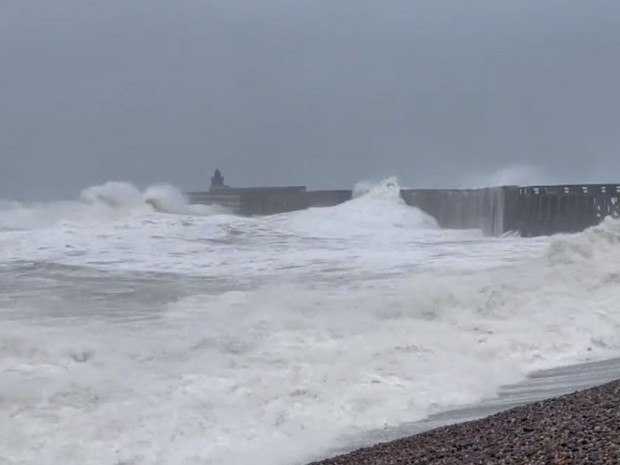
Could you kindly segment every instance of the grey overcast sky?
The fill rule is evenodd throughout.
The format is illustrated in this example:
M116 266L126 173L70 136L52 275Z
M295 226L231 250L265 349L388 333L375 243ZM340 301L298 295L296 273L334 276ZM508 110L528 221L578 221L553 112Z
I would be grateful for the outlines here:
M0 0L0 198L68 197L93 184L111 180L130 181L140 186L165 180L187 190L207 187L212 169L219 167L232 185L304 184L313 187L350 187L357 181L395 175L408 186L442 186L501 179L519 182L620 182L620 1L614 0Z

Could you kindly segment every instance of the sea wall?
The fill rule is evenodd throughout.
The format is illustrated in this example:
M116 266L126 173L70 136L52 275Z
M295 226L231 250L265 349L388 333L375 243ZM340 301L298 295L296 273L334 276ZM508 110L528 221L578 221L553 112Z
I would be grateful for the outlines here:
M307 192L308 207L323 207L334 206L352 199L352 190L320 190L318 191L311 191Z
M579 232L596 225L608 216L620 218L620 185L608 184L606 185L568 185L520 187L516 186L463 190L403 190L401 194L407 204L418 207L433 216L442 227L453 229L478 229L489 235L496 236L507 233L513 232L525 237Z
M510 219L505 217L513 210L505 208L513 203L519 188L509 187L457 190L426 189L422 190L401 190L401 196L407 204L419 208L434 217L441 227L451 229L478 229L489 235L499 235L505 232Z
M527 237L580 231L599 223L607 216L620 217L620 185L602 185L530 186L526 187L510 186L476 189L401 189L401 196L406 204L419 208L434 217L441 227L451 229L478 229L491 236L497 236L510 232L515 232ZM191 203L206 204L219 204L240 215L268 215L314 207L330 207L352 199L352 190L331 190L309 191L303 186L255 188L231 188L223 186L204 192L191 192L186 194Z
M242 209L241 206L241 195L237 192L227 189L223 189L218 191L190 192L185 193L186 198L190 204L211 205L219 205L227 209L236 214L240 214Z
M605 217L610 216L616 218L620 217L620 185L612 184L603 185L573 185L551 186L536 186L520 187L516 208L511 219L510 228L527 237L563 233L574 233L600 223Z
M229 209L236 214L248 216L261 215L268 215L304 209L309 207L307 191L305 186L291 186L286 187L242 188L223 188L213 189L207 192L192 192L185 194L190 203L203 204L217 204Z
M292 186L294 187L271 188L259 188L239 189L240 201L240 205L239 214L248 216L259 215L268 215L293 211L308 208L308 200L306 188L302 186Z

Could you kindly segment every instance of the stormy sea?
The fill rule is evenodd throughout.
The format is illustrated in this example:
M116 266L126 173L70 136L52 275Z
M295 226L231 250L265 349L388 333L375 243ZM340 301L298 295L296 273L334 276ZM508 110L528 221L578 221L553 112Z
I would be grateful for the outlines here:
M88 188L74 201L27 203L0 201L0 462L10 464L147 465L155 464L298 465L368 440L384 432L397 432L471 406L488 406L511 386L521 386L529 378L550 389L569 390L579 377L567 378L562 368L585 362L595 368L620 354L620 222L610 220L579 234L525 239L514 235L491 238L475 230L441 230L433 218L401 201L397 179L357 187L352 201L336 206L254 218L235 216L216 206L188 205L180 191L160 184L142 191L127 183L109 183ZM540 396L541 390L512 388L521 401Z

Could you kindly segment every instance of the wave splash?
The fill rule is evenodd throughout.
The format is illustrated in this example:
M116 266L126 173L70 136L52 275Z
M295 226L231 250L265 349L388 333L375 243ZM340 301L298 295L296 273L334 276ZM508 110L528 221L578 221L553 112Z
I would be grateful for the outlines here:
M142 191L132 184L125 182L110 181L100 185L91 186L83 190L76 201L63 201L39 203L0 202L0 231L36 229L55 226L64 222L75 223L93 223L117 220L138 214L145 215L156 213L183 215L206 216L229 213L224 207L191 204L180 190L170 184L155 184Z
M351 200L332 207L317 207L298 212L279 215L276 221L282 222L290 229L302 234L327 235L338 237L345 236L375 234L379 232L401 234L404 227L410 230L437 230L439 226L434 218L421 210L406 204L400 194L401 187L397 178L391 177L378 182L363 181L355 185Z
M174 296L157 323L113 324L87 323L77 332L74 322L64 326L30 326L7 320L0 330L5 381L0 388L0 400L20 407L10 412L21 427L4 430L10 452L30 463L40 462L40 449L19 447L27 439L45 444L47 456L66 460L67 449L85 463L137 463L154 454L164 463L289 464L315 453L351 434L417 419L450 407L473 403L495 394L499 385L515 382L534 369L619 355L620 312L616 304L620 295L620 221L609 220L582 233L544 239L545 252L530 259L521 259L533 240L517 238L489 239L482 253L488 256L497 245L512 259L503 266L479 270L467 268L475 254L474 244L459 243L465 255L455 256L455 249L441 248L442 253L459 263L387 277L376 276L377 257L395 249L389 265L410 260L402 232L388 226L403 215L417 215L416 210L403 204L396 194L398 183L386 182L359 193L353 200L339 206L281 215L267 220L317 233L333 225L334 234L347 226L365 240L342 240L343 251L323 249L323 241L285 242L269 247L255 240L222 275L241 277L240 267L253 262L252 274L261 280L279 268L281 277L324 261L333 284L316 283L318 274L304 274L297 284L284 282L215 294L211 292ZM159 187L142 193L119 186L91 191L91 203L81 202L82 207L123 211L129 204L144 208L138 199L166 199L166 208L177 209L182 199ZM184 249L181 266L207 255L211 273L236 259L227 244L218 251L211 243L210 249ZM149 243L145 256L172 246L140 233L138 243ZM369 258L337 273L359 255ZM137 288L136 295L147 295L149 287ZM107 239L104 246L108 253L113 245Z
M361 432L422 418L431 413L472 403L494 395L499 385L516 382L532 370L619 354L620 312L615 304L620 296L620 222L609 220L585 233L548 239L545 254L490 270L469 271L445 269L415 273L405 280L367 286L319 287L280 283L243 291L185 296L167 307L162 325L93 325L80 330L60 328L4 328L4 355L29 362L11 371L2 397L25 406L16 418L31 422L61 458L63 441L68 437L90 446L77 451L105 458L105 463L132 462L151 452L154 436L162 446L160 459L166 463L289 464ZM41 415L27 403L53 408L59 419ZM94 425L102 432L115 432L93 441L84 425ZM23 383L31 375L22 368L26 365L49 383ZM114 456L113 442L125 437L122 457ZM37 450L14 447L18 454L37 454ZM516 247L525 240L515 238L503 242ZM21 430L14 428L6 433L15 436ZM280 258L269 256L270 266ZM16 438L6 444L21 444ZM219 438L205 443L204 437Z
M84 190L80 196L80 201L93 205L104 205L112 208L146 210L152 209L157 212L163 213L206 216L226 212L223 207L191 204L183 193L177 188L169 184L164 183L151 185L143 192L131 184L122 182L108 182L101 185L93 186Z

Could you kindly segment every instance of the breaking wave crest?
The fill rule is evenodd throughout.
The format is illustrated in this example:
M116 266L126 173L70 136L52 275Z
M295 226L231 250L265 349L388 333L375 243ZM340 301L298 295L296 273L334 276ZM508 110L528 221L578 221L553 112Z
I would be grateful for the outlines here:
M432 230L440 228L435 219L418 208L406 205L400 194L401 186L396 178L392 177L376 183L368 182L360 182L354 187L352 200L332 207L319 207L280 216L279 221L285 222L289 227L297 232L339 236L373 233L378 230L400 234L403 228L414 230Z
M229 213L221 206L191 205L183 193L172 185L166 184L158 184L150 186L143 192L131 183L111 181L100 185L92 186L82 191L77 201L65 201L32 203L0 202L0 230L23 230L49 227L66 222L73 223L94 223L122 219L136 214L143 215L158 213L205 216Z
M549 263L553 265L567 265L591 261L598 261L599 266L612 261L617 263L620 258L620 221L607 216L599 225L590 228L583 232L576 235L559 235L553 238L546 254L546 258Z
M21 271L5 289L24 287L15 297L15 314L38 306L44 316L56 307L80 319L39 325L7 318L0 330L0 363L5 365L0 395L19 426L2 431L11 452L29 463L40 462L42 450L60 464L69 451L87 464L137 463L154 454L164 463L289 464L307 458L358 433L422 418L433 412L477 402L496 393L500 385L519 381L532 370L619 355L620 221L609 220L580 234L532 239L515 237L457 240L451 231L433 230L442 240L426 241L433 222L402 202L395 179L358 189L354 200L337 206L251 219L228 217L173 220L152 210L183 211L185 199L167 186L154 186L142 193L127 186L109 185L87 191L88 201L70 203L86 211L124 212L149 210L153 221L133 222L118 228L83 228L79 234L35 232L16 242L10 236L0 249L47 264L94 266L120 271L101 280L78 269L65 277L40 271L29 283ZM123 324L89 319L83 302L94 315L112 307ZM131 278L131 272L155 269L174 272L174 277ZM139 320L143 308L159 313L153 319ZM22 448L25 441L43 444L42 448ZM282 227L302 234L278 234Z
M397 202L398 203L402 202L400 195L401 186L399 180L395 177L390 177L377 182L371 181L362 181L355 184L352 194L353 199L365 198Z
M521 366L524 372L587 360L616 356L620 350L617 334L620 329L620 314L614 303L619 296L620 273L618 266L620 262L620 221L610 219L579 234L547 238L548 244L541 256L525 260L519 264L476 273L444 272L439 276L432 274L416 275L406 291L417 315L431 320L458 325L465 333L480 334L481 340L490 342L492 350L506 350L506 356Z
M108 182L101 185L89 187L81 193L80 198L83 202L96 205L98 204L125 210L140 210L147 211L152 210L163 213L208 216L212 214L227 213L223 207L217 206L194 205L189 203L184 194L177 188L169 184L156 184L149 186L143 193L132 184L120 182Z
M216 294L201 293L178 298L176 291L159 324L137 325L89 325L77 333L74 328L5 326L3 353L21 362L3 385L1 397L21 406L18 417L61 458L65 438L80 439L78 452L106 458L105 463L133 462L153 451L153 436L163 445L160 458L167 463L291 464L359 432L422 418L433 412L476 402L494 395L500 385L518 381L532 370L619 354L620 313L616 304L620 294L620 222L610 220L581 234L544 239L544 253L522 260L526 239L488 240L485 255L498 243L505 247L504 253L519 260L497 268L463 271L475 252L466 245L457 265L425 270L385 281L368 278L376 268L376 257L397 248L391 262L413 260L403 242L359 241L340 240L343 251L323 255L323 241L290 244L282 250L256 241L254 250L229 269L223 267L235 259L227 245L198 265L210 275L243 275L243 266L254 275L271 272L279 265L289 277L294 269L309 270L317 261L326 260L331 267L347 265L351 257L366 253L370 261L332 276L333 286L314 286L320 274L304 274L297 284L284 282ZM195 262L208 253L186 252L179 263ZM32 370L50 383L24 383ZM122 458L112 456L119 436L125 440ZM19 454L37 455L37 449L20 448L18 440L11 440ZM172 243L153 242L149 250L170 248ZM96 442L83 425L97 426ZM333 279L353 274L354 282ZM160 240L141 234L140 242ZM19 438L19 427L6 432ZM315 216L333 209L314 209ZM441 249L454 259L455 250ZM222 438L205 443L204 437ZM51 408L57 417L45 416ZM146 287L137 295L149 295ZM172 251L178 253L185 240ZM366 274L354 274L361 267Z

